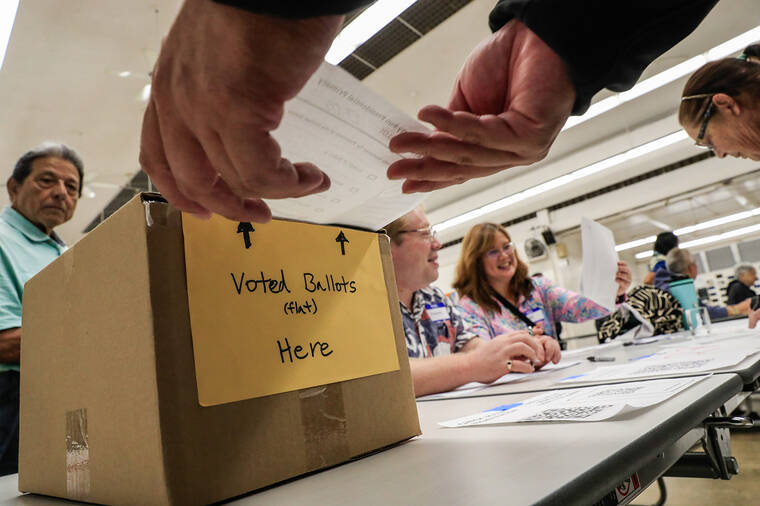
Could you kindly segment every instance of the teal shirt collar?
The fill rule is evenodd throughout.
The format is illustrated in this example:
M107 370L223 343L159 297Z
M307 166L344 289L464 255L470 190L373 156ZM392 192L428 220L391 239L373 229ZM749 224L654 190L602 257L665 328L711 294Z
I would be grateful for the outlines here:
M26 218L10 206L5 206L0 214L0 218L14 228L26 236L31 242L46 242L51 240L59 246L65 248L66 246L60 237L53 231L47 235Z

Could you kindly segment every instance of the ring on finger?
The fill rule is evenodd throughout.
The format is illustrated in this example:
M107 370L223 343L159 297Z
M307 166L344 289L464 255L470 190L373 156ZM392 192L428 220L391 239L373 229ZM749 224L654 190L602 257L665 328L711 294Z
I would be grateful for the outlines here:
M512 360L507 360L506 365L509 372L513 371L512 370Z
M527 330L530 336L534 336L535 335L534 332L533 327L528 327L528 329Z

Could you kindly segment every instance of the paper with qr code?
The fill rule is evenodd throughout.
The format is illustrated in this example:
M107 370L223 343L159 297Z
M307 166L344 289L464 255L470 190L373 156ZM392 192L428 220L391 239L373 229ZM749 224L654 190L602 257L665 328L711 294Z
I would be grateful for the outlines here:
M497 406L483 412L439 423L440 426L453 428L471 426L534 422L583 422L607 420L624 413L651 406L664 401L707 377L698 377L666 379L606 385L553 391L515 403Z

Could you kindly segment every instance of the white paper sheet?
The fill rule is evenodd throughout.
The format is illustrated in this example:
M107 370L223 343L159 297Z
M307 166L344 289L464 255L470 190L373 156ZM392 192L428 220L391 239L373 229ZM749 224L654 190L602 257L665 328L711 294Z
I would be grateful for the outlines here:
M632 378L652 377L676 374L706 372L736 365L750 355L760 352L760 341L756 338L743 338L732 341L731 346L726 346L724 341L713 344L685 344L681 343L677 346L670 346L658 352L630 359L628 363L602 366L586 373L563 378L559 381L569 383L615 380L626 380Z
M420 193L404 195L401 191L402 181L389 181L386 176L386 170L391 163L403 157L388 150L389 140L397 134L406 131L429 132L426 127L388 103L341 68L324 63L297 96L286 103L282 124L272 134L282 147L282 156L293 162L312 162L329 175L332 185L327 192L295 199L266 199L274 216L308 222L352 225L376 231L412 209L422 201L426 194Z
M486 411L439 423L443 427L462 427L482 425L535 422L599 421L612 418L622 413L644 408L662 402L707 377L698 377L667 379L606 385L553 391L516 403L497 406Z
M582 250L583 257L581 283L581 293L609 310L615 307L616 292L618 287L615 281L618 257L615 247L615 242L613 234L609 229L590 219L583 217L581 222Z
M476 391L482 390L492 386L505 384L520 381L531 381L529 380L540 378L542 374L571 367L581 363L581 361L561 361L557 364L549 363L536 372L526 374L518 373L510 373L505 375L491 383L487 384L478 382L471 382L463 385L451 391L419 397L416 400L436 400L459 397L469 395Z

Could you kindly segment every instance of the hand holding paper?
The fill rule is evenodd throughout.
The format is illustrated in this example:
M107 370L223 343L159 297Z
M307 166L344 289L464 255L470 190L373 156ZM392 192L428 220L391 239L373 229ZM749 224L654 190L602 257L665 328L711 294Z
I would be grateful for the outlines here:
M268 206L259 198L295 197L326 190L331 181L320 169L309 163L293 163L281 157L280 146L270 135L283 117L283 104L297 94L320 64L342 20L340 15L297 20L291 20L259 15L206 0L186 0L165 40L154 70L150 101L145 112L141 142L140 164L166 198L177 208L206 217L213 211L236 221L268 221L271 216Z

